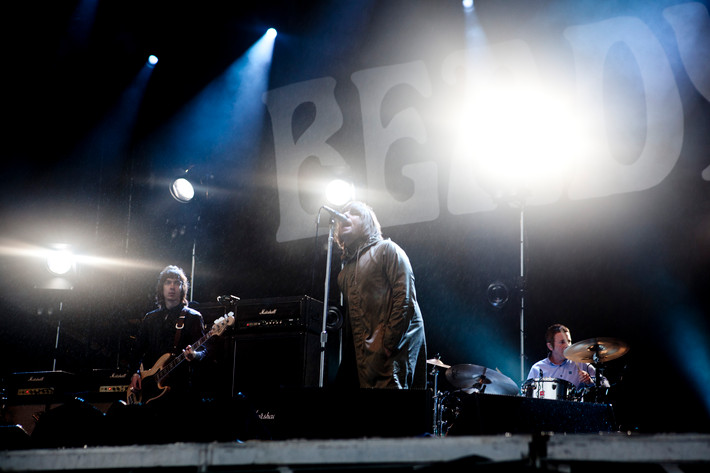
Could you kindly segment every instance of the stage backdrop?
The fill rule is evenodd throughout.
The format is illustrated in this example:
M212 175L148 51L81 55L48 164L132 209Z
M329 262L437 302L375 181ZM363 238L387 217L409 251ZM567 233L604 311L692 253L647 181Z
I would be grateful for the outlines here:
M569 325L574 342L593 337L615 337L629 344L630 352L607 366L621 427L643 431L707 430L710 407L710 327L708 323L710 132L710 19L707 2L676 1L586 2L478 1L466 8L459 0L262 2L262 6L217 5L184 7L167 2L73 2L36 9L15 5L3 18L6 72L5 127L1 237L3 377L13 372L58 369L74 372L124 368L140 316L152 308L157 273L167 264L179 264L192 276L192 299L205 305L228 293L249 299L305 295L324 299L328 216L320 213L326 185L334 177L350 182L356 198L373 205L385 233L407 251L415 272L418 298L425 320L429 357L440 355L445 364L476 364L499 370L520 384L532 364L545 356L544 331L552 322ZM64 281L53 280L45 270L43 251L59 243L71 245L80 258ZM179 203L169 193L169 183L180 175L197 183L195 199ZM329 299L338 305L336 250ZM145 64L149 53L159 57L156 65ZM268 27L276 27L277 37L264 36Z

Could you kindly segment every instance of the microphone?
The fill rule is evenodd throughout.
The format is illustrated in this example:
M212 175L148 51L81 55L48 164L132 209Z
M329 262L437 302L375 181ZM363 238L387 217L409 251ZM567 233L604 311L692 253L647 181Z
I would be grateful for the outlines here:
M331 214L331 216L341 221L342 222L349 222L349 219L343 214L329 207L324 205L324 206L320 207L325 210Z
M240 298L236 296L232 295L223 295L217 297L217 301L220 303L232 303L240 300Z

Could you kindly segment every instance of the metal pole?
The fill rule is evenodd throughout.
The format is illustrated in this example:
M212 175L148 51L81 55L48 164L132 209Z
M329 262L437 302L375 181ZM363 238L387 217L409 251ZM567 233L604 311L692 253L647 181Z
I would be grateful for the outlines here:
M190 288L190 301L194 301L194 290L195 284L194 279L195 275L196 257L196 235L193 239L192 255L191 264Z
M60 335L61 319L63 304L61 301L59 304L59 315L56 332L55 342L55 346L53 364L52 371L56 371L58 348Z
M525 301L526 285L524 257L525 258L524 250L525 246L524 227L524 204L521 200L520 215L520 376L521 382L525 382L525 327L524 323Z

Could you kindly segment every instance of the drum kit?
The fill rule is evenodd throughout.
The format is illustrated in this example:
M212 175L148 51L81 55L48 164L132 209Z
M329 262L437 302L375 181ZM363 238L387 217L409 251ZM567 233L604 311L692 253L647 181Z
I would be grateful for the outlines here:
M520 388L512 379L497 370L473 364L448 365L442 362L439 356L426 361L431 367L430 375L433 379L433 400L434 416L433 433L437 436L445 435L448 428L458 414L458 407L462 397L474 393L520 396L533 398L584 402L588 400L594 402L604 402L602 391L602 380L604 376L605 363L617 359L628 352L629 346L623 341L613 338L604 337L587 339L569 346L564 352L565 357L572 361L592 364L596 368L595 386L576 390L573 384L565 380L554 378L533 378L524 382ZM438 375L443 371L450 386L454 387L453 391L440 392L438 386Z

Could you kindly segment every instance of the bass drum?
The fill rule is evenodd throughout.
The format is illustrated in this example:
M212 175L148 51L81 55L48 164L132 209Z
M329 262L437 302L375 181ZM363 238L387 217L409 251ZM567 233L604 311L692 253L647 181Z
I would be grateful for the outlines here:
M532 378L524 382L521 388L521 395L530 398L560 400L573 400L576 398L574 387L571 383L565 380L554 378Z

